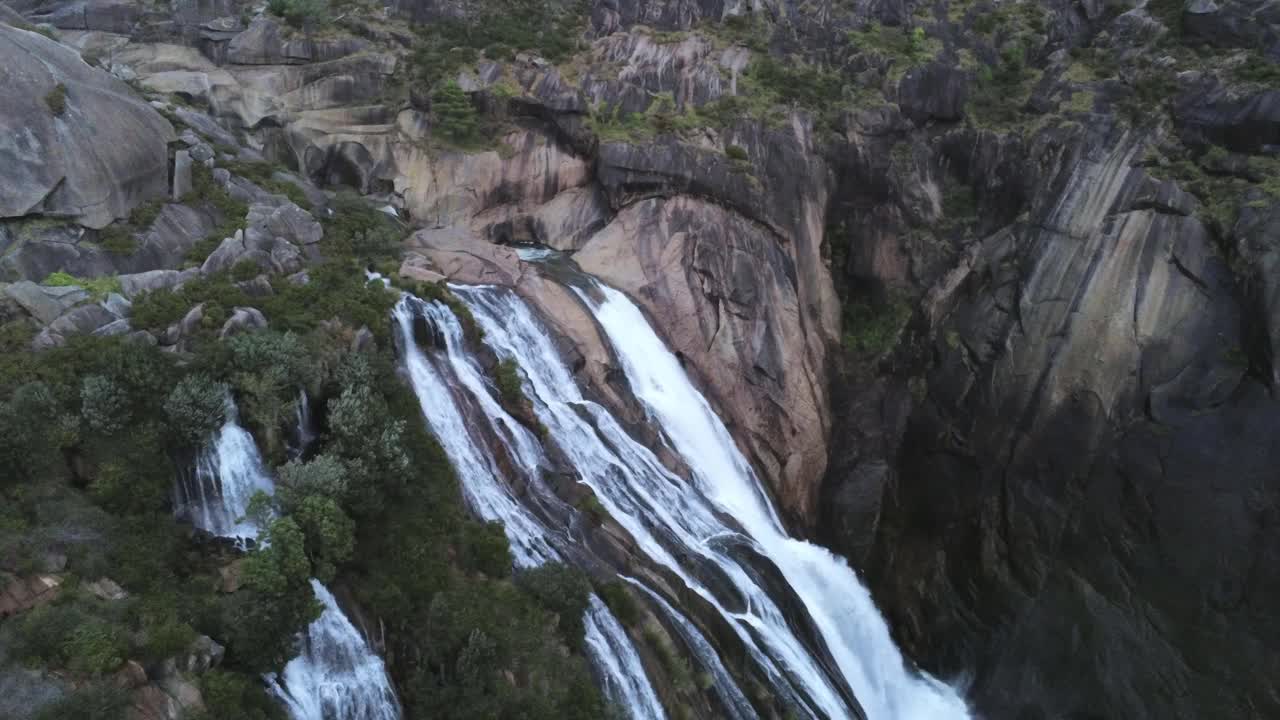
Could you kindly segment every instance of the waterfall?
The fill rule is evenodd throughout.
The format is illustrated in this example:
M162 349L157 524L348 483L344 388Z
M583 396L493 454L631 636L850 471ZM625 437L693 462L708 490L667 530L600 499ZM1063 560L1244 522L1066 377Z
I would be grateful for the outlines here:
M512 494L479 424L469 418L481 418L522 472L526 481L549 502L554 502L550 492L541 487L539 472L544 463L538 440L508 415L491 395L480 370L464 349L462 328L452 311L442 304L405 297L393 312L400 332L405 367L425 418L457 471L468 506L482 519L502 522L517 566L527 568L562 559L555 546L560 540ZM661 720L665 715L632 643L606 606L592 594L584 619L588 652L604 684L606 695L635 720ZM415 343L413 327L415 313L428 320L444 346L428 355Z
M623 366L633 393L647 408L669 442L692 470L699 490L722 511L735 519L760 549L776 565L803 604L840 671L869 718L931 719L969 717L965 703L953 689L908 669L868 591L845 561L822 548L787 536L762 491L759 480L702 394L692 385L675 357L653 331L643 314L621 292L600 285L600 300L579 292L598 320ZM808 684L820 681L801 668ZM763 616L757 619L767 627L771 619Z
M314 593L324 606L323 614L302 634L303 653L288 663L283 673L283 687L275 676L266 677L271 691L283 702L294 720L399 720L399 709L381 659L367 647L360 635L344 615L330 592L316 580L310 581ZM238 412L233 400L228 396L226 422L198 458L194 477L179 483L177 504L182 514L203 530L220 536L256 539L260 529L243 517L251 497L258 490L273 494L275 484L266 470L252 435L238 424ZM302 428L303 418L301 405L299 419Z
M316 438L316 434L310 408L308 395L305 390L300 390L295 412L295 424L290 437L287 452L288 459L295 460L303 458Z
M400 720L400 710L381 658L369 649L362 636L342 612L332 594L314 578L310 585L324 608L322 615L303 633L303 652L287 664L280 678L268 678L270 691L284 704L292 720Z
M738 550L753 543L719 516L696 489L665 468L653 452L632 438L605 408L585 398L544 328L521 299L507 289L454 287L485 332L485 342L500 355L517 359L540 421L611 516L631 534L641 549L654 561L671 570L721 614L783 699L811 715L835 718L852 716L851 704L788 622L788 617L756 578L757 572L740 560ZM727 599L717 596L689 565L714 567L739 596ZM740 598L746 598L745 607L729 607ZM706 562L689 563L693 557Z
M587 651L596 667L602 668L607 694L617 706L628 711L633 718L664 718L665 714L644 672L639 656L622 626L597 596L593 594L589 596L589 606L584 618Z
M814 716L846 717L854 714L855 701L870 718L967 718L966 705L949 687L909 672L868 594L845 563L823 549L786 537L752 470L717 417L637 309L621 294L603 287L605 302L588 302L622 362L634 392L693 472L692 484L666 469L650 449L631 438L604 407L585 399L549 337L523 301L505 289L455 287L485 332L485 342L501 355L518 361L539 418L603 505L652 560L670 569L720 613L784 699ZM803 638L793 614L750 561L754 554L768 559L781 573L817 639ZM708 563L718 574L716 584L703 581ZM735 592L713 591L727 582Z
M239 425L237 407L229 396L226 401L226 420L209 445L198 455L194 475L185 478L178 484L176 503L178 514L209 533L224 537L256 539L259 529L244 517L249 501L257 491L274 493L274 483L264 469L262 458L250 433Z

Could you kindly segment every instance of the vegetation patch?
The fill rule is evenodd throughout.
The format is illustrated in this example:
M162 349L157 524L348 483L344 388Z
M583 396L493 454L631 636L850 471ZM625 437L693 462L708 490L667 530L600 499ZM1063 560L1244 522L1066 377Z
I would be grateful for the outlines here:
M59 270L51 274L42 281L42 285L53 287L77 286L86 290L96 300L102 299L111 293L121 293L121 285L117 276L106 276L95 278L80 278Z
M865 355L881 355L893 347L902 328L910 317L911 309L908 303L900 299L895 299L878 306L868 302L853 302L846 305L843 311L843 344L847 351Z
M67 99L67 87L63 84L59 82L50 92L45 95L44 100L46 105L52 114L59 117L63 115L67 108L66 97Z

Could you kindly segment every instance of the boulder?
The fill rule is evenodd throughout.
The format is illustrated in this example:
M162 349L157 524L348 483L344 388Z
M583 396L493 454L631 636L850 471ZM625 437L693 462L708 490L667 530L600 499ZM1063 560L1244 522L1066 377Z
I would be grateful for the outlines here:
M323 227L307 212L292 202L285 202L278 205L256 204L251 206L247 216L246 247L272 252L269 239L278 239L298 248L311 260L318 260L320 256L318 245L323 236Z
M57 597L62 580L56 575L43 574L25 577L19 577L0 573L0 619L8 617L52 601Z
M431 261L425 256L419 253L408 253L402 263L397 273L403 279L421 282L434 283L446 280L445 276L433 269Z
M219 332L219 338L225 338L243 332L266 328L268 324L264 315L257 308L245 307L236 307Z
M129 594L115 582L109 578L104 577L95 581L86 583L82 587L91 594L105 601L120 601L128 598Z
M120 275L118 278L121 285L121 291L126 298L132 299L143 293L166 289L172 289L178 286L193 274L188 271L166 270L153 270L140 273Z
M63 345L70 336L96 333L101 329L122 321L98 303L75 308L60 317L39 333L32 343L34 349L46 349ZM115 328L109 334L121 334L128 331L128 325L125 321L123 329Z
M42 214L72 218L89 228L102 228L117 218L124 217L136 204L168 194L168 142L176 138L172 126L155 110L135 97L127 86L103 72L85 64L73 49L37 34L0 23L0 86L5 87L8 100L0 114L0 136L10 139L0 149L0 217Z
M30 281L22 281L5 286L4 291L5 295L15 301L34 318L41 323L47 325L51 323L75 306L90 299L89 293L78 286L65 286L55 287L38 285Z

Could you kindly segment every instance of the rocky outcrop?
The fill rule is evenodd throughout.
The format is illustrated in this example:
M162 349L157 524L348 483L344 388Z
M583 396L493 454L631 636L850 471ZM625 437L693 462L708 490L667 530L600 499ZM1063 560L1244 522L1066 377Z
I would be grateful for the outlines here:
M21 577L0 573L0 619L5 618L53 601L59 594L62 581L60 576L47 574Z
M67 217L88 227L99 228L126 214L139 202L164 196L168 190L168 164L167 143L175 138L171 125L153 109L135 97L123 83L85 64L73 50L36 33L0 24L0 81L9 99L6 111L0 115L0 164L6 169L0 181L0 218L39 214Z

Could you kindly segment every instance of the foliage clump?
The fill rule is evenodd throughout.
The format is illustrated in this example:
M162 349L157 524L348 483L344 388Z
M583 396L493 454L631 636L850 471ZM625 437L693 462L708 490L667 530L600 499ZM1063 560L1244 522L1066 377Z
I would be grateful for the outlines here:
M189 375L181 380L164 400L164 410L178 436L198 447L220 427L226 418L228 387L223 383L217 382L205 375Z
M67 88L64 84L59 83L45 95L44 100L47 107L53 115L60 117L64 114L67 108Z
M328 0L269 0L267 8L270 13L286 20L289 25L296 28L311 28L322 25L328 21Z
M106 276L94 278L79 278L63 271L57 271L46 277L40 284L51 287L64 287L75 286L83 288L95 299L101 299L112 293L121 293L121 284L119 278L115 276Z

